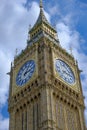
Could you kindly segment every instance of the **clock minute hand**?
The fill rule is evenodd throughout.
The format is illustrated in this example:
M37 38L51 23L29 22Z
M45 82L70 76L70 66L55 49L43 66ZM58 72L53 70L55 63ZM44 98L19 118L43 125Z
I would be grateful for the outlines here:
M24 77L30 70L29 68L24 74Z

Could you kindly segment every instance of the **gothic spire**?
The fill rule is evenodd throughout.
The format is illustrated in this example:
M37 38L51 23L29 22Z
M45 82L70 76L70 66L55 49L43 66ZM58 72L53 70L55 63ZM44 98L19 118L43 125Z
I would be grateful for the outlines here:
M48 21L44 13L43 4L43 0L40 0L39 6L40 8L40 12L37 20L33 27L29 30L30 40L30 41L36 37L38 36L36 35L45 35L46 33L47 37L49 35L54 38L57 39L56 36L57 36L57 32L54 27L52 27L50 23ZM49 32L51 33L48 33Z
M44 14L43 6L43 2L44 1L40 0L40 5L39 3L40 11L39 16L36 22L33 27L33 29L39 24L43 22L44 22L48 25L50 26L50 25L47 19ZM31 30L32 30L32 29L31 28Z
M42 0L40 0L40 9L44 8L43 7L43 4Z

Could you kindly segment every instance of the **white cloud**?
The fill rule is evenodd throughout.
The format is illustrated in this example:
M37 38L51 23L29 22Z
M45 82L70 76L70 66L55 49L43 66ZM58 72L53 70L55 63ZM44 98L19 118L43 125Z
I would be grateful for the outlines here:
M3 7L1 11L0 12L0 18L1 16L0 23L0 47L3 48L4 51L9 51L11 53L12 53L11 49L14 51L12 52L14 52L16 48L24 48L26 45L26 41L28 33L28 28L29 24L33 25L37 17L39 12L39 8L36 2L32 2L31 6L29 10L29 11L24 7L22 3L24 2L22 1L18 2L18 1L9 0L9 1L2 2ZM2 7L1 5L0 7Z
M1 109L2 105L6 103L8 96L8 91L9 85L8 76L5 74L9 71L10 65L10 55L8 54L3 53L1 49L0 52L0 81L1 79L0 86L0 107Z
M0 130L9 130L9 119L7 118L3 118L0 114Z
M48 8L49 10L49 12L51 16L57 14L58 15L60 11L59 12L58 5L55 6L50 7L52 8Z
M79 49L80 36L79 32L78 32L75 30L71 30L71 28L63 22L59 22L57 25L58 34L60 41L60 42L65 49L69 50L71 45L72 47L73 48Z

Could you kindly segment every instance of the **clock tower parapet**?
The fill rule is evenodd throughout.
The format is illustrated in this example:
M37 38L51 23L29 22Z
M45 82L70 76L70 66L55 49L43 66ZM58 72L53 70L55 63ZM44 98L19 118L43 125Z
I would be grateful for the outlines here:
M15 67L20 64L22 63L20 62L22 62L28 58L29 57L30 57L34 56L36 51L37 51L37 44L32 44L31 48L30 46L27 46L24 50L20 51L22 52L18 54L14 59L14 67Z

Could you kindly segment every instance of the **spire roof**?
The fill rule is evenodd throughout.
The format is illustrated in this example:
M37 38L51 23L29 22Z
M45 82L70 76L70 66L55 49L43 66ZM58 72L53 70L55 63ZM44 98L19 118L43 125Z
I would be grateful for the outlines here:
M49 24L48 21L45 16L42 8L40 8L40 13L35 25L36 25L41 22L45 22L45 23Z
M40 9L43 8L43 4L42 0L40 0Z
M31 44L37 41L41 38L43 38L41 37L48 38L51 42L52 40L55 44L59 44L59 41L57 36L57 32L55 28L51 26L51 25L46 18L44 14L43 5L42 0L40 0L40 5L39 3L40 11L40 12L37 20L33 27L30 29L28 35L29 33L27 43L29 45L33 45Z
M43 4L42 0L40 0L40 6L39 4L40 10L39 17L38 18L32 29L31 28L30 32L38 26L39 24L44 23L49 26L49 27L55 31L56 31L50 24L45 16L43 9Z

